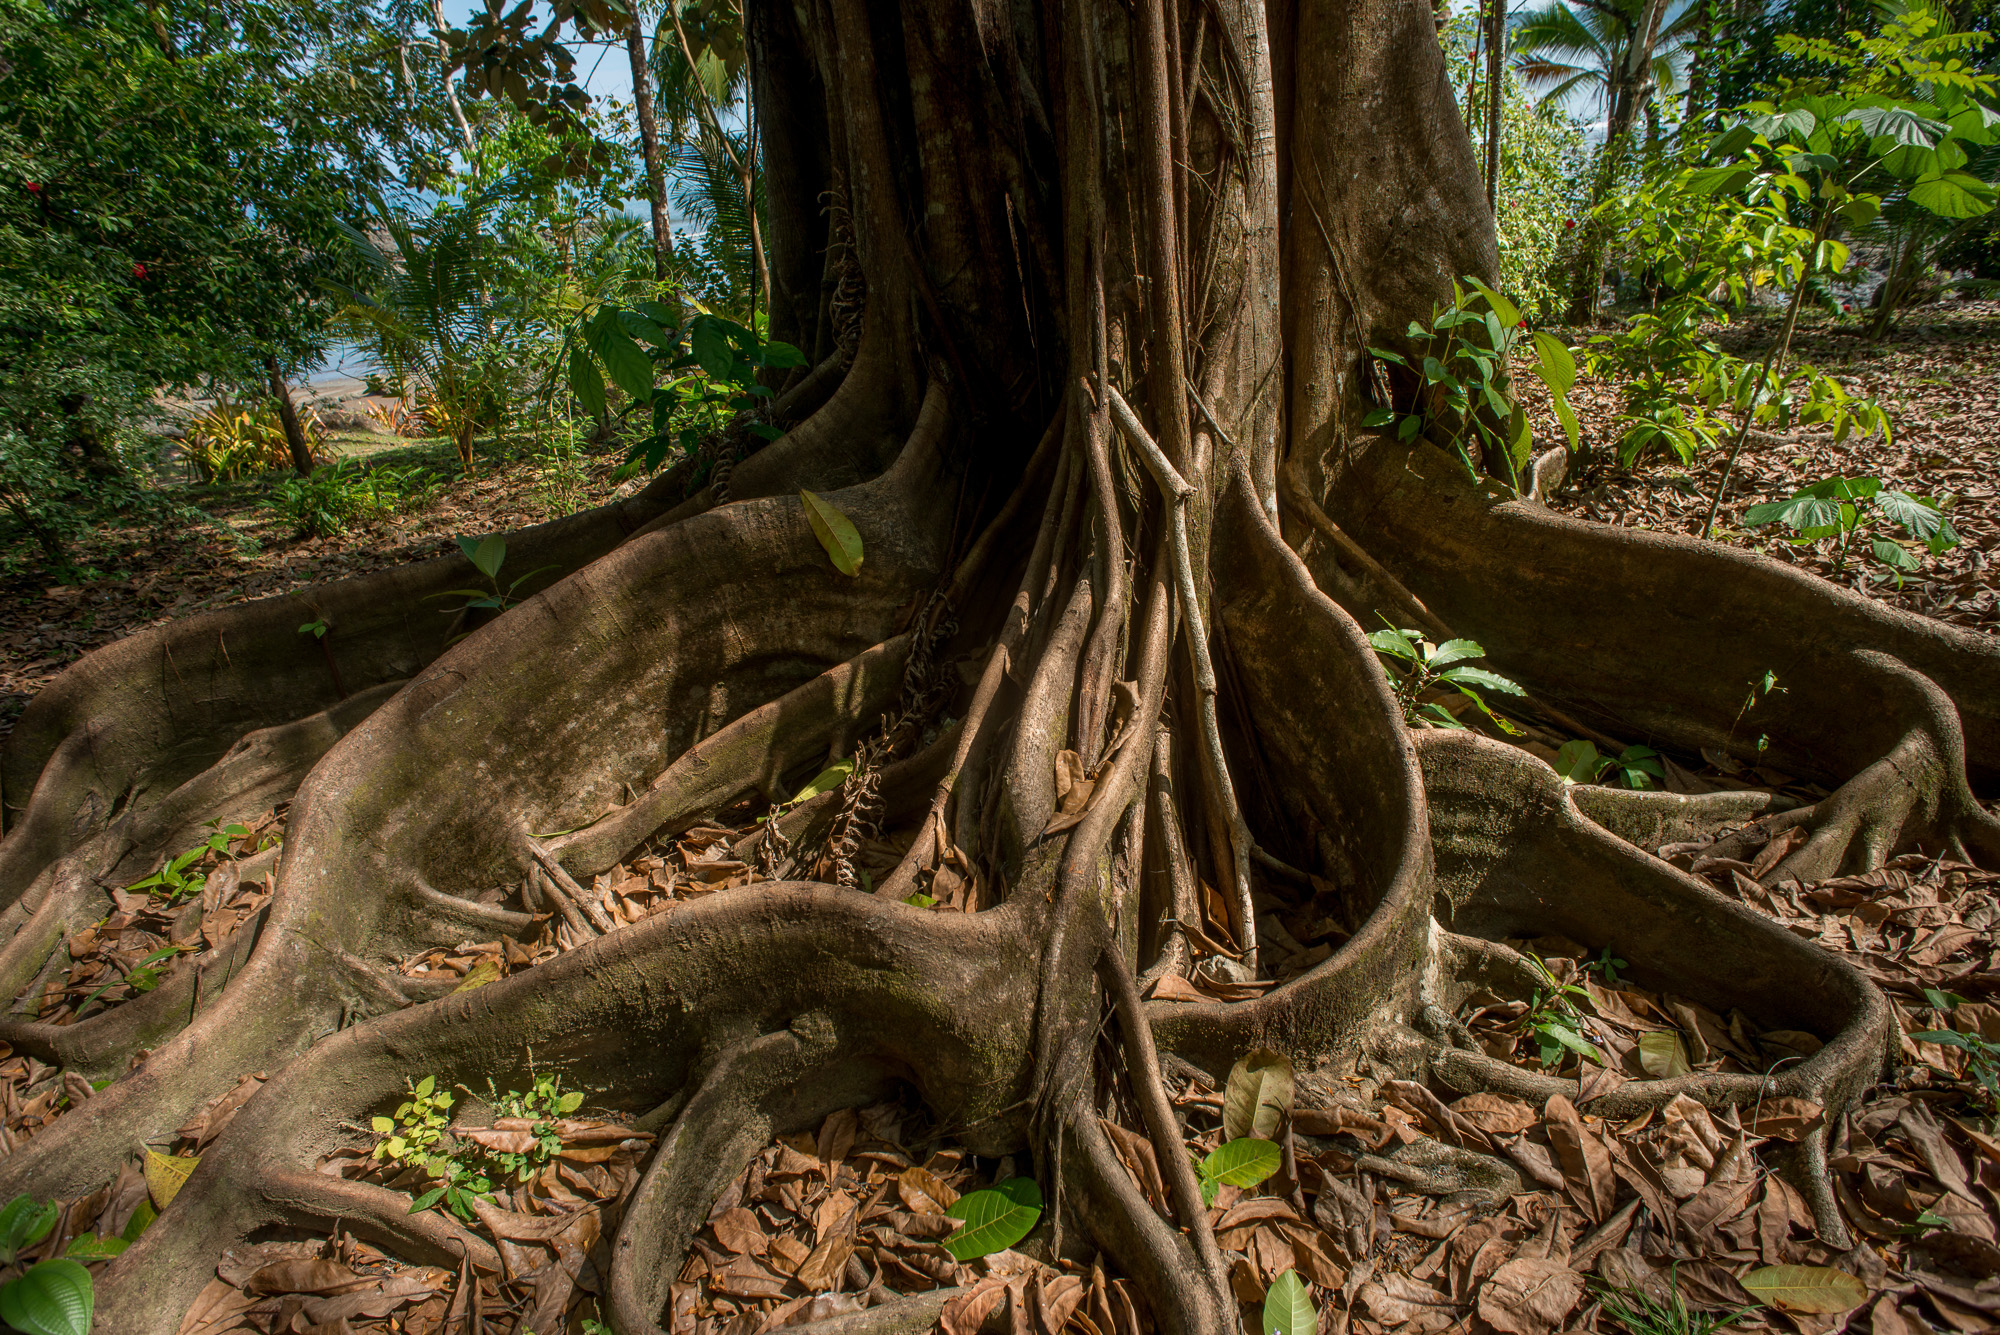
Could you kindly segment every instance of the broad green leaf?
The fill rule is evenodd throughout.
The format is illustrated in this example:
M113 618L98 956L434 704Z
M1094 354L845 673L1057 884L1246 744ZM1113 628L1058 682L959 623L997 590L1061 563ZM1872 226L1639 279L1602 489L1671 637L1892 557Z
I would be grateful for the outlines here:
M936 898L921 892L916 892L905 898L903 902L909 905L921 908L928 908L934 906L937 902Z
M73 1239L64 1252L65 1257L87 1260L105 1259L119 1255L131 1245L128 1241L118 1236L102 1236L91 1234L84 1234Z
M1452 667L1441 674L1439 679L1461 687L1474 686L1516 696L1525 696L1525 690L1512 680L1486 669L1468 666Z
M1604 1064L1604 1059L1600 1051L1573 1028L1561 1023L1547 1022L1535 1026L1536 1032L1600 1066Z
M623 329L635 339L644 339L663 351L675 350L678 346L673 334L659 322L641 311L619 308L616 317Z
M1249 1053L1231 1069L1224 1092L1223 1127L1225 1140L1253 1137L1267 1140L1274 1136L1280 1122L1291 1109L1294 1091L1294 1078L1292 1064L1284 1055L1258 1048Z
M1656 1078L1670 1078L1689 1074L1691 1069L1680 1033L1670 1030L1642 1034L1639 1039L1640 1064L1645 1071Z
M1474 277L1467 276L1464 281L1484 296L1503 326L1510 329L1521 322L1521 315L1517 307L1506 297Z
M1318 1317L1311 1303L1307 1287L1294 1269L1287 1269L1276 1277L1266 1294L1259 1335L1315 1335L1318 1328Z
M568 370L569 384L583 410L593 419L602 417L607 409L605 385L601 373L585 348L574 344L570 351Z
M761 358L764 365L773 368L805 367L809 364L806 357L796 346L780 341L772 341L762 345Z
M378 1115L371 1118L371 1126L374 1132L379 1135L389 1135L395 1130L395 1122L391 1118Z
M1995 187L1964 171L1946 171L1923 175L1908 190L1909 201L1940 217L1959 220L1982 216L1993 208L1996 197Z
M643 399L652 393L654 378L654 366L650 357L623 329L614 327L605 331L599 353L612 380L635 399Z
M199 1156L168 1156L149 1149L144 1160L144 1176L150 1196L156 1208L163 1211L167 1208L199 1163Z
M1377 408L1370 411L1363 419L1363 426L1371 428L1384 426L1393 422L1396 417L1395 410L1387 408Z
M1542 379L1557 394L1566 394L1575 383L1576 369L1574 355L1561 339L1545 331L1534 331L1533 337Z
M504 563L507 545L503 535L493 534L477 540L463 535L456 540L462 551L480 573L491 579L495 578Z
M1870 550L1876 560L1899 571L1915 571L1922 565L1919 559L1894 541L1880 537L1871 539Z
M1875 497L1876 505L1885 517L1902 527L1918 539L1928 542L1946 523L1936 503L1900 490L1884 490Z
M1439 668L1460 661L1484 656L1483 647L1471 639L1455 638L1442 643L1428 659L1428 666Z
M850 757L833 763L813 778L792 797L791 804L797 804L841 786L852 773L856 762Z
M848 576L856 576L863 562L863 546L861 538L851 522L840 510L809 490L801 489L800 494L810 524L836 569Z
M1421 655L1407 633L1393 628L1389 628L1371 633L1368 637L1369 643L1378 651L1413 662L1420 661Z
M56 1259L41 1262L20 1277L0 1286L0 1320L23 1335L89 1335L94 1307L94 1297L90 1273L75 1260Z
M1905 105L1860 106L1847 113L1844 119L1858 126L1873 138L1885 139L1896 145L1927 148L1933 146L1950 128L1948 123L1923 116L1914 108Z
M1866 1301L1868 1294L1863 1282L1849 1273L1829 1267L1809 1266L1767 1266L1752 1271L1740 1278L1741 1286L1760 1302L1791 1312L1819 1315L1833 1315L1846 1312Z
M46 1237L62 1212L54 1202L40 1203L25 1194L16 1197L0 1210L0 1255L9 1258Z
M944 1240L944 1247L955 1260L965 1262L1012 1246L1030 1233L1041 1216L1043 1199L1034 1179L1016 1177L962 1197L948 1209L949 1217L960 1220L963 1226Z
M158 1211L149 1199L142 1199L120 1235L128 1243L135 1242L158 1217Z
M713 380L728 380L734 365L735 355L722 322L712 316L700 316L693 322L690 339L692 353L697 363Z
M1226 1184L1246 1188L1256 1186L1277 1172L1282 1164L1282 1150L1270 1140L1243 1138L1225 1142L1201 1161L1196 1171L1206 1200L1212 1203L1217 1186Z
M1578 739L1566 743L1559 748L1554 767L1567 783L1593 783L1603 763L1594 743L1587 740Z
M561 1096L557 1102L556 1107L558 1115L566 1116L580 1108L584 1100L584 1094L580 1091L574 1091Z

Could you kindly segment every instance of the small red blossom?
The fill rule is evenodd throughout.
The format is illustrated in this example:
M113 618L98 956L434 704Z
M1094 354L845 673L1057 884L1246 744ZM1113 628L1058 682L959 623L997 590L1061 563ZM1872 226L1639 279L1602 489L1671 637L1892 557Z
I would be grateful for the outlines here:
M41 194L44 188L39 182L24 182L26 190L32 194Z
M142 281L148 277L148 272L147 268L143 263L135 262L132 266L131 272L134 279Z
M1565 220L1565 230L1574 230L1576 225L1574 219L1569 219Z
M1841 308L1844 313L1851 313L1853 309L1851 303L1842 302Z

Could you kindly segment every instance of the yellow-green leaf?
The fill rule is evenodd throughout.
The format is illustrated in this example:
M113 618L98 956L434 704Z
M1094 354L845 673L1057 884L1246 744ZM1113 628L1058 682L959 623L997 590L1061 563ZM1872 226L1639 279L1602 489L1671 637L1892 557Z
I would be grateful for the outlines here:
M1267 1293L1263 1309L1261 1332L1265 1335L1314 1335L1318 1327L1318 1320L1305 1284L1295 1270L1287 1269L1276 1277Z
M863 546L861 538L851 521L838 509L810 490L801 489L800 494L811 527L837 570L848 576L857 576L863 560Z
M476 989L498 980L501 976L500 967L496 961L486 960L477 965L467 973L457 987L453 988L453 995Z
M199 1156L168 1156L148 1149L144 1165L144 1176L152 1202L158 1210L165 1211L199 1163Z
M1847 1312L1866 1301L1868 1293L1861 1280L1846 1272L1828 1267L1779 1265L1759 1268L1743 1276L1740 1281L1743 1288L1759 1301L1789 1311L1805 1314L1831 1315Z
M817 775L798 791L791 800L791 804L798 804L843 785L855 768L855 761L851 758L835 762Z
M1669 1030L1642 1034L1639 1040L1640 1064L1645 1071L1656 1078L1670 1078L1689 1074L1691 1070L1682 1038L1678 1032Z
M1281 1119L1292 1107L1294 1087L1293 1070L1288 1059L1278 1053L1260 1049L1251 1052L1232 1069L1227 1082L1224 1101L1224 1133L1227 1141L1251 1136L1271 1140Z

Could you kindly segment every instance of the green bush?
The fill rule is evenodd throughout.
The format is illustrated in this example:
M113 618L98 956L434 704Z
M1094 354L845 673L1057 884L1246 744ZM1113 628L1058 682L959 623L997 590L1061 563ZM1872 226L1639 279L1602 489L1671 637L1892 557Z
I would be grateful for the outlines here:
M296 526L300 534L324 538L338 536L354 524L376 521L396 513L422 509L435 500L441 485L421 468L382 466L370 468L350 459L318 468L309 478L289 477L279 481L272 498L273 509Z

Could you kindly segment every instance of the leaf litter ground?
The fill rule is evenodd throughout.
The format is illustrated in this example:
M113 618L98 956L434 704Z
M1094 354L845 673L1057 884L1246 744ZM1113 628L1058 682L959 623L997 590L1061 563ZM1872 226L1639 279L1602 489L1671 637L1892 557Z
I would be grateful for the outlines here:
M1837 378L1850 393L1875 398L1888 409L1894 430L1890 445L1875 436L1836 443L1824 427L1751 433L1717 520L1716 541L1748 548L1856 589L1869 597L1971 629L2000 631L2000 380L2000 302L1954 301L1902 312L1898 329L1878 345L1862 339L1857 324L1807 317L1794 340L1792 363L1807 362ZM1833 539L1795 546L1773 525L1749 533L1741 522L1751 505L1783 500L1811 482L1840 477L1880 477L1886 486L1941 499L1962 543L1897 583L1871 562L1856 559L1836 570ZM1569 480L1550 500L1554 508L1580 518L1676 533L1697 533L1721 476L1726 449L1705 451L1688 465L1661 449L1627 467L1616 463L1620 385L1583 375L1570 395L1584 434L1603 466ZM1759 318L1711 333L1725 350L1755 362L1775 335L1776 320ZM1515 378L1541 443L1563 439L1538 379ZM1580 343L1591 331L1569 330L1564 337Z

